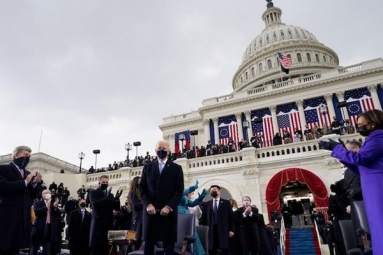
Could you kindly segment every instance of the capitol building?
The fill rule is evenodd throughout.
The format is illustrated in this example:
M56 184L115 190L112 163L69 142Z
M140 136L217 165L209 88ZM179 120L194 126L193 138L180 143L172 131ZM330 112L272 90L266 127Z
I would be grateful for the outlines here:
M182 166L184 172L185 186L192 185L199 180L199 192L215 184L220 186L224 198L234 198L240 206L242 197L247 195L265 216L271 211L281 207L281 202L296 197L306 198L315 202L318 207L326 207L328 202L329 185L342 178L341 166L338 161L330 156L329 152L318 148L318 139L307 140L304 135L302 141L273 145L272 141L275 133L282 133L286 130L293 134L296 129L304 131L306 124L310 127L324 127L330 125L334 116L339 120L348 120L340 138L345 141L362 138L352 127L355 123L355 116L368 109L382 109L383 97L383 60L380 58L369 60L349 66L340 66L337 53L314 36L315 31L309 31L299 26L283 23L282 10L269 1L262 17L265 27L249 44L244 50L242 60L232 78L232 90L230 94L205 99L196 111L165 117L159 127L165 140L169 141L171 152L177 152L185 144L192 146L206 146L208 139L213 144L227 144L229 136L235 140L237 151L195 158L179 158L175 161ZM90 174L74 174L76 167L71 165L70 170L63 174L58 172L44 174L48 184L53 180L58 183L64 180L73 195L83 183L86 187L97 186L99 176L105 174L110 175L110 184L116 189L124 189L124 196L129 190L130 181L136 176L141 174L142 167L133 168L125 167L110 172ZM249 141L254 134L263 138L261 148L247 147L238 151L238 142L244 140ZM292 64L288 74L282 72L277 53L292 58ZM44 167L48 162L47 158L39 167ZM180 140L180 134L184 134L185 140ZM41 157L34 157L32 163ZM49 164L53 164L53 159L49 159ZM287 13L283 15L294 15Z

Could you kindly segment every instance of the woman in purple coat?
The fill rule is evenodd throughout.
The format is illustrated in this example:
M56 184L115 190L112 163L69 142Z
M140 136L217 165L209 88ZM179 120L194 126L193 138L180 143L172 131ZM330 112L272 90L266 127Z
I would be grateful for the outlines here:
M370 229L372 242L372 246L374 253L383 251L383 221L380 221L383 210L383 197L382 199L383 190L383 112L379 110L371 110L363 113L357 118L358 128L358 132L363 136L367 137L365 142L358 152L349 151L338 143L332 140L319 142L320 148L332 151L332 156L338 159L353 171L360 175L361 181L361 185L367 217L370 222L374 222L374 224L370 224Z

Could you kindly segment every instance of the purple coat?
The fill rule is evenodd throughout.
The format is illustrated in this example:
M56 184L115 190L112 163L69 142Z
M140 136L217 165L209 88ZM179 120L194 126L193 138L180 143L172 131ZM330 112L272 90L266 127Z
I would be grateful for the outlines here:
M38 190L29 183L26 187L24 180L29 173L26 169L25 172L24 179L21 175L20 172L14 164L10 163L9 165L0 165L0 243L0 250L4 250L14 248L18 249L31 247L31 211L32 201L36 196Z
M361 185L367 217L370 223L370 227L373 251L378 252L383 251L383 221L381 220L383 209L383 200L382 196L383 192L383 130L374 130L366 140L359 152L354 152L346 150L343 146L336 146L331 155L332 156L338 159L350 167L350 169L358 173L356 169L352 166L358 166L361 179Z

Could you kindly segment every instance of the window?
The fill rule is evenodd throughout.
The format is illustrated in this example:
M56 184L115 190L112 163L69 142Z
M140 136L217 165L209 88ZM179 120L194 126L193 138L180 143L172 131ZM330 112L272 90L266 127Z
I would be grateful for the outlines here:
M267 61L268 69L272 69L272 61L270 59Z
M255 75L255 68L253 66L251 69L252 77L256 76Z
M303 36L306 40L306 35L304 31L305 30L301 30Z
M241 83L243 83L243 77L241 75Z
M262 39L261 37L259 42L260 46L262 46Z
M288 34L291 38L292 37L292 33L290 29L288 29Z
M326 56L324 54L323 59L323 61L326 62Z
M269 35L267 33L266 38L266 42L269 43Z
M284 30L280 30L280 34L283 38L285 36L284 32L282 31Z
M300 35L297 29L295 29L295 33L297 37L300 37Z
M278 38L277 37L276 33L274 31L273 34L274 39Z
M245 79L248 80L248 72L246 72L245 75Z
M262 63L259 63L259 72L263 72L263 68Z
M256 42L254 42L253 49L256 50Z
M315 54L316 61L319 62L320 62L319 55L317 54Z
M300 52L299 54L298 52L297 57L298 62L302 62L302 58Z
M310 53L307 53L307 61L310 62L311 62L311 57Z

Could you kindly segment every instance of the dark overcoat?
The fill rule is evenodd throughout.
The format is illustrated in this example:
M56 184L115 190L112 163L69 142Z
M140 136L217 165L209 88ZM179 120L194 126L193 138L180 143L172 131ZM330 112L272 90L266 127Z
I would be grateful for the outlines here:
M46 221L48 210L45 201L36 201L33 206L34 206L34 210L36 217L33 228L33 233L32 240L34 245L41 245L44 240L44 232L46 225ZM51 235L48 241L52 242L56 242L60 241L61 235L61 231L59 225L61 214L60 208L53 206L53 199L51 199L50 204L50 213Z
M141 240L142 236L143 213L143 205L141 200L136 197L132 191L130 191L128 197L129 195L129 201L131 205L132 211L132 215L131 230L135 231L136 233L136 240Z
M37 196L37 185L35 188L29 183L26 187L24 179L30 172L25 170L24 178L21 176L20 172L14 164L10 163L9 165L0 165L0 241L0 250L4 250L14 248L26 248L31 246L31 208L33 199Z
M93 248L102 247L107 247L108 243L107 234L109 230L112 230L113 226L113 209L117 207L118 210L120 206L118 201L114 201L114 196L111 194L106 196L106 192L100 188L98 188L90 192L90 200L92 207L92 216L91 227L89 247Z
M260 251L260 246L259 235L258 224L259 216L257 208L252 208L252 216L249 215L245 217L243 216L244 208L242 207L234 212L235 220L236 224L240 224L239 229L237 226L236 230L235 237L242 240L242 244L243 252L242 254L248 254L252 251Z
M219 243L218 247L221 249L229 249L229 231L234 232L234 215L230 201L220 198L219 205L217 210ZM204 210L201 217L201 221L202 225L209 225L209 240L213 240L213 200L209 200L204 206ZM209 242L209 250L213 250L213 242Z
M184 186L183 172L181 166L169 160L167 161L161 174L159 172L158 160L145 165L142 172L140 187L140 195L143 206L143 236L144 240L160 241L167 242L177 242L177 225L178 213L177 208L183 194ZM158 211L155 215L149 215L146 211L148 204L152 204ZM159 212L164 206L168 206L171 208L171 212L166 216L161 216Z
M72 211L70 217L68 227L68 235L69 241L68 246L70 250L81 250L87 247L89 247L89 241L91 221L92 218L91 213L85 210L84 220L83 218L82 220L82 214L81 209L77 209L77 210Z

